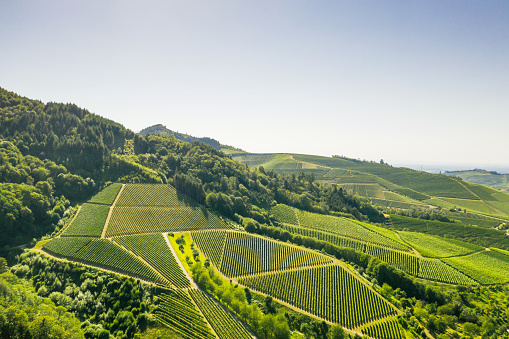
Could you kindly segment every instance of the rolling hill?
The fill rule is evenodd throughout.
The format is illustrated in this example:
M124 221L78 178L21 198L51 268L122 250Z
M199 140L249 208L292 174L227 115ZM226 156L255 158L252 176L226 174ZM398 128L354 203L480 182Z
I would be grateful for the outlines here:
M466 181L482 185L488 186L494 188L503 192L509 193L509 174L502 174L495 171L488 171L480 169L474 169L476 170L454 171L449 171L445 172L446 175L450 175L459 177Z
M181 133L173 131L169 129L165 126L161 124L157 124L143 129L138 133L141 135L148 135L155 134L167 137L170 136L182 141L189 142L189 143L196 142L200 142L208 145L216 149L224 152L229 154L232 153L245 152L242 150L238 149L231 146L224 145L215 139L207 137L195 137L188 134Z
M408 168L397 168L389 165L340 157L327 157L298 154L261 154L240 153L232 155L232 158L253 167L262 167L266 169L273 169L279 173L292 174L297 175L301 173L310 174L319 182L338 185L356 194L369 198L373 204L387 207L424 209L432 207L438 207L446 209L460 208L480 214L502 217L501 223L505 217L509 217L509 195L498 190L477 184L468 182L456 177L413 170Z

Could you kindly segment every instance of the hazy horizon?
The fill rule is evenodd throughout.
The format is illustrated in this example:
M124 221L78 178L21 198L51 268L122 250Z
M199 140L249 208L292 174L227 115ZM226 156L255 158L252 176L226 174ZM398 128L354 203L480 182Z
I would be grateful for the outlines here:
M101 1L28 0L0 3L0 28L4 34L0 56L0 87L43 102L71 102L137 131L160 122L172 130L200 137L206 136L253 153L299 153L329 156L336 154L352 158L420 166L471 166L484 169L509 168L509 154L505 149L509 143L509 43L509 2L503 0L484 2L444 1L409 2L405 1L272 2L262 1L254 3L220 0L213 3L197 3L173 1Z

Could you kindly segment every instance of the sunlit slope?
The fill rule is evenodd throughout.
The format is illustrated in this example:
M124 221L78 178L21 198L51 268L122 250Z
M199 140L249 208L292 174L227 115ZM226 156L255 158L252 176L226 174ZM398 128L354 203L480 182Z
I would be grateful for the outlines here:
M405 232L396 232L376 226L340 217L328 216L306 212L284 205L279 204L272 209L272 214L281 223L279 227L292 234L319 239L340 247L350 248L377 258L407 273L419 278L451 284L460 285L474 285L478 283L462 272L441 261L438 257L450 257L470 254L484 249L480 246L424 234Z
M389 165L340 157L328 157L298 154L252 154L245 153L232 155L234 159L253 167L262 166L266 169L273 169L280 173L297 174L301 173L313 174L316 180L336 184L356 194L370 198L372 203L383 206L401 208L423 208L431 206L438 206L446 208L458 207L479 213L502 216L509 216L509 195L500 191L484 186L464 181L457 177L430 173L399 167L393 167Z
M121 192L117 202L113 208L110 219L106 226L105 237L111 237L138 234L186 231L202 229L230 228L227 224L220 218L206 209L191 201L181 194L171 185L145 184L127 184Z
M474 170L466 171L453 171L447 172L444 174L451 175L460 177L466 181L483 185L487 186L509 193L509 174L503 174L495 172L478 169Z

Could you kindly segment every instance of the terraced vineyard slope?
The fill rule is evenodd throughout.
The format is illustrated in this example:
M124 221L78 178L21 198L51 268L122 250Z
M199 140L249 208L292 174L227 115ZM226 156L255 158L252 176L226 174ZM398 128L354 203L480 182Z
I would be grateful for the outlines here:
M176 290L174 291L160 296L158 306L154 313L156 319L170 328L183 337L189 339L212 339L216 338L204 317L193 302L186 290Z
M43 249L49 253L73 260L123 273L149 281L166 285L167 281L152 268L136 257L136 256L120 247L111 241L106 239L98 239L66 237L67 238L57 238L53 239L44 245Z
M504 254L494 251L483 251L471 255L448 258L442 259L444 262L460 271L482 284L500 284L509 282L509 260Z
M88 201L91 203L109 205L113 204L119 192L123 185L120 183L114 183L109 185L102 190L94 196Z
M362 328L362 333L369 336L373 338L388 339L402 339L403 337L401 333L402 332L400 326L398 322L395 318L391 318L386 320L380 321L373 324L368 325Z
M494 247L509 250L509 238L504 232L496 230L479 227L464 225L456 223L452 223L412 218L398 215L390 215L392 225L395 230L415 232L424 233L432 235L437 235L444 238L458 240L483 247Z
M450 239L446 239L431 235L413 232L400 231L399 234L403 240L413 247L421 254L428 257L447 257L463 255L482 250L484 249L480 246Z
M331 263L332 259L313 251L242 232L230 231L225 232L224 243L218 242L215 239L222 240L217 231L205 231L201 232L192 232L193 239L204 255L212 261L216 267L228 277L236 277L264 272L285 270L297 267L321 265ZM218 261L219 257L223 259Z
M168 246L162 234L149 234L147 235L137 235L114 238L113 240L142 258L150 265L154 268L176 287L183 288L190 287L190 283L177 262L172 252Z
M394 236L386 236L390 231L385 230L375 231L375 228L368 228L362 223L345 218L313 213L291 208L291 207L283 205L278 205L272 210L273 214L280 222L290 224L297 220L300 226L304 228L313 229L333 234L339 236L370 243L403 251L409 251L411 248ZM291 210L293 210L294 216Z
M269 273L239 278L240 283L254 289L273 296L332 322L339 323L349 328L354 328L370 321L383 318L396 312L389 303L358 280L350 273L338 265L333 264L328 266L313 268L292 270L278 273Z
M65 237L69 236L72 237L76 236L83 237L101 237L102 232L110 209L110 205L105 205L86 203L81 206L81 207L75 218L65 231L61 235Z
M122 191L114 208L106 230L105 237L110 237L146 233L156 233L186 231L202 229L221 229L231 228L217 216L209 211L190 202L179 194L171 185L127 184Z

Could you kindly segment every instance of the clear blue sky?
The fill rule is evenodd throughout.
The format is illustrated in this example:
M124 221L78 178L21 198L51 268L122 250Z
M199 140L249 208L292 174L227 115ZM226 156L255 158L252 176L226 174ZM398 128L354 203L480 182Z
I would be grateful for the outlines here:
M482 167L509 164L509 1L299 1L199 1L17 0L0 2L0 86L28 97L44 101L71 102L116 121L136 131L153 124L162 123L171 129L199 136L208 136L252 152L289 152L328 155L336 154L377 161L382 158L390 164L455 164Z

